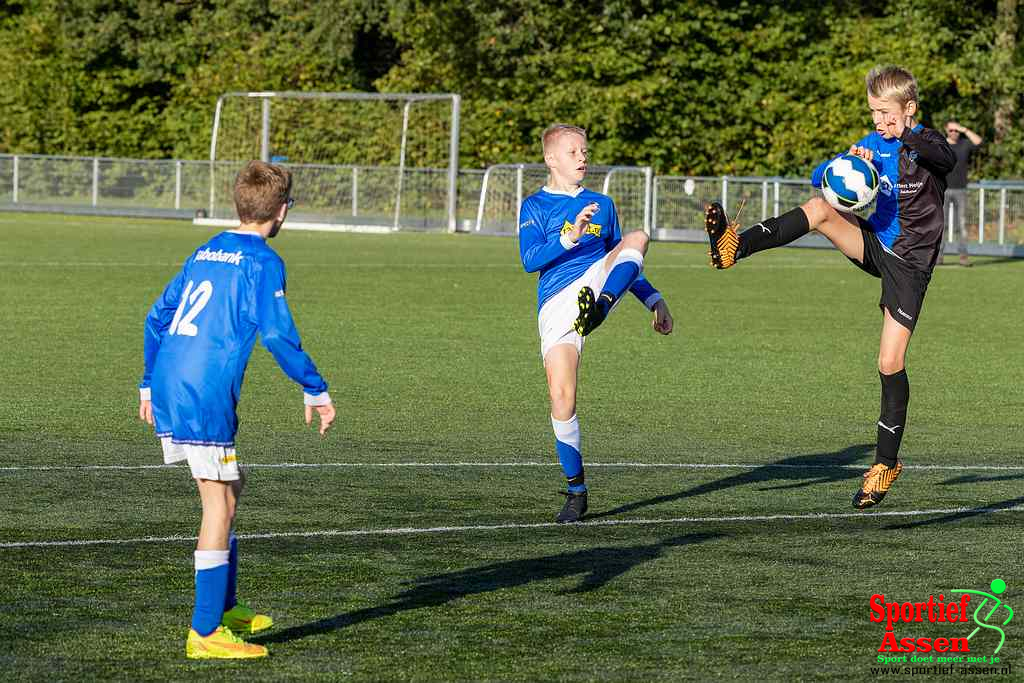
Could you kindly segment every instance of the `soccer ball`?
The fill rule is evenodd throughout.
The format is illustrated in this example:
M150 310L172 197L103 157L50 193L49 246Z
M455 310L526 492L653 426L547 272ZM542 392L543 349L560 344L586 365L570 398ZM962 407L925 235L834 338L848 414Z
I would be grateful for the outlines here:
M868 205L876 196L879 186L879 176L873 164L851 154L844 154L832 161L826 168L822 181L822 192L825 199L831 206L840 211L851 212Z

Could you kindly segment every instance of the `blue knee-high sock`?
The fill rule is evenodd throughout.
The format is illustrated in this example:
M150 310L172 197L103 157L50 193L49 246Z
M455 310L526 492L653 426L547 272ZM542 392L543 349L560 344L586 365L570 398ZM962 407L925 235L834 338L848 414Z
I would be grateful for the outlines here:
M237 589L237 579L238 557L237 538L233 531L229 537L229 561L228 578L224 609L225 612L233 608L237 603L236 593Z
M609 295L613 302L618 300L633 283L641 272L643 264L643 256L641 252L635 249L622 249L614 261L601 293L603 295Z
M569 420L561 421L551 417L552 426L556 437L556 449L559 460L568 483L568 490L572 493L581 493L587 490L584 479L584 471L580 447L580 431L577 416L573 415Z
M220 625L223 615L228 581L229 565L229 550L195 550L195 605L192 620L192 628L199 634L203 636L209 635Z

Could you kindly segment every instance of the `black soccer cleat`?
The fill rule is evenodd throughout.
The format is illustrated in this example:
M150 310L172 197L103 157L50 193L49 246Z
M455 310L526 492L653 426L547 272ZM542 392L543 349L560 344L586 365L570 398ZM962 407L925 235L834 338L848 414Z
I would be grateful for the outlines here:
M714 202L705 206L705 229L708 235L710 247L709 255L711 259L711 265L718 269L726 269L735 264L739 241L737 230L738 224L734 222L730 223L721 204Z
M579 313L574 323L574 330L580 335L585 337L594 331L605 319L611 306L614 302L608 294L603 294L596 299L593 290L585 285L578 294L578 301Z
M853 507L857 509L865 509L879 504L898 477L902 471L903 467L901 462L897 461L895 467L890 467L882 463L876 463L863 475L864 481L861 487L853 496Z
M581 493L559 492L566 497L566 501L562 509L556 517L556 522L560 524L573 523L580 522L588 509L587 498L587 491Z

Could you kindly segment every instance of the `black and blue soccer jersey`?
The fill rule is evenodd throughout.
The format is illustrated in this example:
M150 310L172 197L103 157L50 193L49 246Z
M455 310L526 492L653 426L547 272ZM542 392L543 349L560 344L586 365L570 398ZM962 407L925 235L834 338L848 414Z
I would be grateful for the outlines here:
M144 347L145 373L139 387L150 392L157 436L169 436L178 444L233 446L237 425L236 408L245 371L257 334L287 375L303 387L309 404L326 391L328 386L303 348L285 298L285 271L282 259L256 233L229 231L220 234L195 251L153 305L146 319Z
M538 312L544 303L586 272L589 267L609 253L623 239L615 206L610 197L581 187L573 193L560 192L544 187L524 200L520 209L519 226L519 242L522 264L527 272L540 272L538 287ZM574 244L567 237L579 212L590 203L597 203L599 207L590 224L578 242ZM649 308L658 297L658 292L641 274L630 287L630 291Z
M955 166L955 157L944 136L938 132L918 124L913 129L907 128L901 137L887 140L877 132L871 133L854 144L872 150L874 163L879 173L880 185L874 212L867 220L877 237L887 250L919 270L931 272L939 255L944 224L942 209L947 175ZM811 179L814 186L819 187L829 160L815 168Z

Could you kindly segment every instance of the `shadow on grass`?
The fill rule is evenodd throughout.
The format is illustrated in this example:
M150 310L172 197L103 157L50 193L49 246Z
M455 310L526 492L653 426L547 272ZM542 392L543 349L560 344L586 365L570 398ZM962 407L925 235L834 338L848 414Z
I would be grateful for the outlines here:
M978 259L972 259L971 263L973 267L982 267L994 265L999 265L1009 263L1022 263L1022 259L1018 257L1000 256L1002 257L997 257ZM957 261L953 261L952 265L958 265Z
M1009 474L1005 475L986 476L980 475L965 475L951 478L940 483L940 485L957 485L964 484L1015 480L1024 479L1024 474Z
M1024 496L987 505L982 505L958 512L923 520L895 525L890 525L884 528L891 530L902 530L942 524L947 524L984 515L990 514L994 511L1012 508L1024 505Z
M624 547L601 547L541 557L495 563L448 573L422 577L409 582L412 586L382 606L358 610L297 626L269 635L252 638L251 642L264 644L285 642L330 632L405 611L440 606L463 597L522 586L538 581L580 576L579 584L565 593L584 593L597 589L641 564L661 557L666 549L697 544L725 536L720 533L691 533L662 540L655 543Z
M834 453L804 455L787 458L734 475L700 485L678 492L629 503L607 511L586 515L588 520L625 514L641 509L748 484L772 482L789 482L765 487L761 490L778 490L798 488L844 480L860 480L863 472L850 467L875 450L873 444L859 444Z

